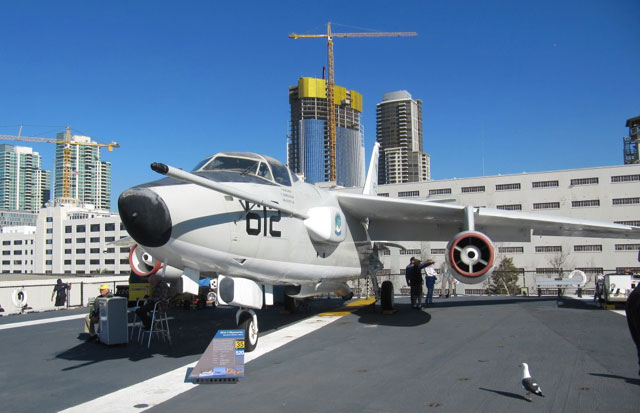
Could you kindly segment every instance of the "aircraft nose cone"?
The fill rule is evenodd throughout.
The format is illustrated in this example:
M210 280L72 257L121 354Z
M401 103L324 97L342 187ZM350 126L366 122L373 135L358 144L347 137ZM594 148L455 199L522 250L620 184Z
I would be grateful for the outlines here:
M118 200L119 213L123 224L129 234L135 241L144 246L153 247L159 247L163 245L170 239L172 228L172 223L170 213L163 199L156 193L146 188L138 188L130 188L121 194Z

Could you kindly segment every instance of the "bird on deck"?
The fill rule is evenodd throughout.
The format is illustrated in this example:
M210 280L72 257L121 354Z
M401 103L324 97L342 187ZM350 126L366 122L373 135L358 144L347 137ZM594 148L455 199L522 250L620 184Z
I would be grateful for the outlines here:
M527 363L522 363L521 366L523 369L523 376L521 382L523 387L527 392L524 398L529 401L533 401L529 394L533 393L539 396L544 397L544 396L540 387L535 379L531 377Z

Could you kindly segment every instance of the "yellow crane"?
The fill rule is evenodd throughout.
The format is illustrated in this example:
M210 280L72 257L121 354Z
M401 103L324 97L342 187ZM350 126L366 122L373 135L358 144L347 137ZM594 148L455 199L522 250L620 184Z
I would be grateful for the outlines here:
M114 148L118 148L121 146L116 142L112 142L107 144L92 142L84 142L72 141L71 128L66 125L65 138L61 140L59 139L25 136L21 136L22 128L22 124L17 135L8 135L0 134L0 140L6 140L30 142L59 144L64 145L63 152L63 174L62 178L63 184L62 199L67 200L71 199L70 183L71 183L71 145L80 146L107 147L110 153Z
M327 34L301 34L291 33L288 37L293 39L312 38L327 38L328 56L328 76L327 89L328 111L329 156L330 162L330 181L336 181L336 125L334 99L334 90L335 86L334 73L333 38L362 37L400 37L417 36L417 32L377 32L333 33L331 30L331 23L327 22Z

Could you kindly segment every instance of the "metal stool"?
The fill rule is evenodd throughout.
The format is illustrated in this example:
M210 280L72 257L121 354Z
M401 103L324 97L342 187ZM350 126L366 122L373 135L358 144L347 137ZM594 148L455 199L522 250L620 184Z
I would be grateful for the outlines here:
M151 337L155 334L162 336L163 340L168 341L171 345L170 329L169 331L167 312L157 308L160 305L167 306L167 303L156 302L154 305L154 309L152 315L151 326L149 330L144 329L141 327L138 338L140 343L142 343L146 333L149 336L147 346L150 349Z

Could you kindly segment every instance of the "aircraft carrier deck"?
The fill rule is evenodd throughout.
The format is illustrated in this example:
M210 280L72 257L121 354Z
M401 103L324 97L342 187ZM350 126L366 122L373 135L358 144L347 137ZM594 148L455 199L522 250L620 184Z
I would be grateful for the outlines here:
M637 412L640 405L640 383L636 353L623 314L599 309L589 301L564 298L457 297L435 300L435 305L421 311L411 309L406 298L397 298L395 314L384 315L367 307L344 307L342 300L316 299L297 315L282 314L279 307L259 312L261 335L257 350L246 355L245 377L233 384L185 384L187 369L197 361L218 328L234 328L232 308L170 311L173 346L154 339L150 349L136 343L111 347L83 340L81 333L86 308L0 317L0 412L109 411L139 411L168 412L184 411L335 412L456 412L460 411L497 412L573 412L596 411ZM528 362L546 397L526 401L520 383L522 362Z

